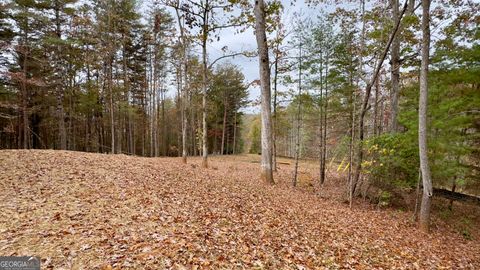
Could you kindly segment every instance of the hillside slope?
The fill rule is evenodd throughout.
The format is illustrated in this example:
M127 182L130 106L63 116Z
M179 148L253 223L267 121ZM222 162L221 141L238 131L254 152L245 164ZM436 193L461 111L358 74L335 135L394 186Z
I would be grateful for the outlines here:
M212 168L204 170L198 166L200 159L193 158L186 166L177 158L147 158L62 151L43 151L13 150L0 152L0 252L3 256L16 255L36 255L41 257L45 269L273 269L337 269L341 268L428 269L480 269L480 243L476 240L468 241L446 228L438 227L429 235L420 233L410 221L410 214L392 210L375 211L364 209L351 209L333 199L324 199L299 189L288 188L290 172L286 164L276 177L281 183L274 187L259 183L258 177L259 165L239 157L213 158L210 163Z

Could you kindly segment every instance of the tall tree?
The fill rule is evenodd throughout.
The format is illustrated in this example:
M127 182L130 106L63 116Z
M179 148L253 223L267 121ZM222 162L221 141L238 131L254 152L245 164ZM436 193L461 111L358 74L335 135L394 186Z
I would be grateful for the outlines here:
M171 3L166 4L174 8L177 20L179 32L178 42L179 42L181 57L180 55L179 79L178 86L180 87L179 91L181 95L180 101L181 103L181 119L182 141L182 162L187 164L187 157L188 153L187 144L187 140L188 120L187 116L188 96L189 96L187 87L188 73L188 50L189 42L187 34L188 34L187 30L185 26L185 15L181 12L180 0L176 0Z
M418 134L419 154L421 171L423 186L423 193L420 211L419 225L420 229L426 232L429 231L431 200L433 194L432 183L429 164L428 162L427 139L427 111L428 89L429 51L430 53L430 0L422 0L422 35L421 58L420 81L419 110L418 115L419 119Z
M270 73L269 59L266 32L266 25L265 21L266 17L265 8L265 4L263 0L256 0L254 8L255 22L255 31L258 50L259 62L261 93L261 116L262 120L261 131L261 143L262 147L261 166L261 178L267 182L267 183L274 184L272 165L272 130L271 107Z
M397 131L398 119L397 121L398 109L399 86L400 80L400 39L401 39L400 35L396 35L392 43L391 52L390 66L391 72L391 89L392 93L391 106L391 126L390 130L393 132ZM390 0L390 4L392 11L392 19L394 23L398 21L400 12L399 7L399 0ZM401 33L401 31L398 32Z
M298 74L298 90L297 99L298 105L297 103L296 122L296 132L295 155L295 162L293 182L293 186L296 187L297 184L298 168L300 152L300 142L301 136L300 132L301 128L302 101L301 103L302 89L302 41L300 38L299 51Z
M71 6L76 3L76 0L50 0L45 3L47 5L47 9L52 11L53 15L52 25L53 24L51 34L48 40L49 45L53 52L51 63L53 63L53 73L52 85L55 90L56 102L56 108L59 137L59 149L67 150L67 133L65 123L65 114L64 103L65 89L67 85L65 68L67 64L65 55L67 51L66 45L68 41L64 36L64 31L67 21L67 16L73 13Z

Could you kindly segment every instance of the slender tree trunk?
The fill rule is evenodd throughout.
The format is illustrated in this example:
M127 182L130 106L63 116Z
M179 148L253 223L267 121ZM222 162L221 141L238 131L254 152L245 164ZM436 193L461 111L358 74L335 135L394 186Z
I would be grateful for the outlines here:
M169 141L169 137L167 133L166 111L165 108L165 89L161 89L161 100L162 120L162 150L163 148L162 154L163 156L167 156L168 155Z
M256 39L258 48L261 92L261 114L262 118L261 133L262 150L261 167L261 178L268 183L274 184L272 168L272 130L271 107L270 75L269 61L267 39L265 30L265 5L263 0L256 0L254 9L255 17L255 27Z
M203 129L202 138L203 138L202 143L203 148L202 155L202 168L208 168L208 151L207 142L208 138L207 129L207 107L206 109L207 103L207 83L208 85L207 76L207 72L208 72L207 68L206 47L207 37L206 30L204 25L204 37L202 49L202 54L203 72L202 76L203 80L202 97L202 125Z
M380 101L380 114L379 119L377 135L381 135L383 131L384 115L384 107L385 109L384 101L382 98Z
M352 208L353 200L353 191L354 193L353 184L352 171L354 159L355 151L355 130L356 102L356 95L355 90L354 88L351 94L351 105L352 107L350 115L351 122L350 127L350 131L349 154L348 177L348 184L349 190L348 188L349 202L349 207Z
M123 45L123 53L122 57L123 67L123 88L125 100L125 104L127 105L127 109L130 104L130 84L128 76L127 57L127 48L126 35L122 33ZM128 132L126 136L125 135L126 141L127 153L132 154L130 142L131 135L130 118L130 114L129 110L125 110L124 117L124 127L125 129L122 129L122 134L124 130L126 131L128 126Z
M229 129L227 129L226 136L226 142L225 151L228 156L229 151L229 147L230 135Z
M363 53L365 45L365 30L366 26L365 7L365 0L361 0L362 20L362 26L360 46L359 59L360 65L358 71L358 76L356 80L356 87L360 90L360 84L359 82L363 75ZM350 197L349 203L350 203L349 207L352 208L353 198L355 191L357 183L359 179L361 167L359 168L358 166L362 166L357 164L357 166L358 170L355 171L355 175L351 180L349 193ZM363 143L363 118L360 116L361 128L359 124L359 134L361 134L359 142L359 148L364 146L360 146L360 144ZM357 153L357 162L363 159L363 152L360 154ZM366 91L366 96L371 94L369 91ZM353 159L352 162L349 166L351 168L353 165ZM355 139L353 136L352 141L352 145ZM356 114L356 111L353 111L354 115ZM357 171L359 173L357 176ZM367 87L368 89L368 84Z
M63 105L63 100L64 96L62 87L61 83L57 80L57 95L56 99L57 105L57 109L58 125L60 142L59 149L64 150L68 149L67 148L67 139L65 123L65 113Z
M233 139L233 153L235 156L236 152L236 142L237 138L236 140L237 122L237 111L235 108L234 117L234 122Z
M181 129L182 157L182 161L185 165L187 162L187 123L188 125L187 120L186 108L187 104L186 98L187 100L186 89L186 77L184 82L182 79L182 74L180 74L180 80L181 80L180 84L181 90L180 88L181 101L180 99L181 107ZM180 68L180 73L182 73L182 68ZM182 84L185 83L185 85ZM183 62L183 57L182 60Z
M347 180L348 190L347 194L350 208L351 210L353 203L353 172L355 149L355 135L356 112L357 95L358 79L357 80L356 88L354 85L354 73L356 73L351 71L349 81L352 89L350 97L351 110L350 111L350 130L349 153L349 160ZM362 16L362 29L360 55L360 65L358 75L357 73L358 78L362 75L363 71L363 60L364 34L365 29L364 10L364 1L361 2ZM353 65L353 58L351 55L349 66L351 70L354 70Z
M151 157L155 156L155 150L156 132L155 127L156 129L156 100L155 102L156 92L155 77L153 54L155 54L151 52L150 59L150 82L149 86L150 90L149 95L149 101L150 107L149 105L150 117L150 155Z
M30 144L29 142L30 140L29 126L28 121L29 123L28 108L28 96L26 88L26 79L25 77L22 83L22 110L23 116L22 114L23 126L23 149L28 149ZM26 75L26 69L25 67L24 72Z
M108 47L107 62L107 85L109 100L110 121L111 139L111 153L114 154L115 152L115 136L114 113L114 109L113 86L112 88L113 80L113 63L114 59L113 44L111 37L111 33L107 33L107 38L108 42L107 43ZM111 25L111 7L108 7L107 16L107 22L109 28ZM112 29L107 29L110 30Z
M391 132L396 132L398 128L397 125L398 103L399 90L400 70L400 35L396 35L392 43L391 52L391 87L392 85L391 94ZM392 10L392 18L394 22L398 21L399 17L399 0L391 0L390 3Z
M379 83L380 79L378 78L375 82L375 93L374 112L374 118L373 131L373 135L376 136L378 135L378 115L379 109L378 111L379 101L378 97L379 93Z
M302 73L302 43L300 43L299 63L298 84L298 102L296 120L297 127L296 128L296 134L295 155L295 165L294 169L293 186L296 187L297 183L298 172L298 168L300 149L300 141L301 133L300 135L301 123L301 108L302 106L301 101L302 87L301 83Z
M67 137L65 125L65 115L64 111L63 102L64 94L61 81L63 77L62 70L63 70L60 56L61 52L61 45L57 43L55 53L55 79L56 97L57 115L59 139L59 149L63 150L67 150ZM58 41L58 43L61 39L61 30L60 5L59 1L54 1L55 21L55 34Z
M188 63L187 58L187 46L185 37L184 26L179 10L179 6L180 2L178 0L175 10L178 24L180 32L180 41L182 53L181 58L179 80L180 78L179 88L181 99L181 115L182 151L182 162L186 164L187 162L188 149L187 148L187 130L188 126L187 115L187 101L188 95L186 91L187 81L187 74L188 76L187 67ZM183 79L183 75L185 76Z
M197 132L196 134L197 127L197 123L196 118L197 120L196 110L191 105L191 134L193 151L193 155L196 156L197 156L198 152L197 145Z
M71 146L72 147L68 148L68 143L65 144L67 144L67 149L76 150L77 148L76 142L77 136L76 137L77 132L77 130L76 132L77 127L73 118L74 117L70 117L69 119L70 141ZM73 76L71 76L70 85L70 89L72 89L72 93L70 96L70 112L71 116L76 114L75 110L74 101L74 97L76 96L75 89L75 80ZM68 142L69 137L65 136L66 143L67 142ZM68 68L71 69L71 67Z
M417 182L415 197L415 204L413 216L413 221L416 222L417 220L417 216L419 204L420 185L421 177L421 171L419 167Z
M323 118L324 110L324 104L323 106L324 101L323 90L324 90L323 86L324 84L323 69L323 53L324 52L320 51L320 101L319 108L320 106L319 125L319 157L319 181L322 185L323 183L322 179L323 157L323 142L324 144L323 136L324 132L323 131L324 126L323 124L324 116Z
M422 6L423 10L422 15L422 47L421 51L422 55L421 59L420 82L419 113L419 154L423 185L423 195L421 205L419 221L419 226L422 231L429 232L430 222L430 214L431 202L433 191L429 165L428 162L427 139L427 111L428 89L429 50L430 42L430 0L422 0Z
M400 54L400 46L402 37L400 34L402 31L402 27L401 24L398 31L400 33L395 37L392 43L391 52L391 87L392 85L391 94L391 121L390 131L394 133L398 131L398 103L400 87L400 69L401 65ZM398 21L400 17L399 4L399 0L390 0L390 4L392 8L392 16L393 22ZM414 10L414 6L415 0L409 0L408 7L408 14L412 14Z
M23 77L21 81L22 93L22 105L23 137L23 149L28 149L30 144L29 122L28 109L28 104L27 81L27 62L29 52L28 35L27 28L28 30L28 19L25 19L25 25L23 41Z
M188 149L187 148L187 126L188 124L186 112L186 96L187 96L184 92L182 96L183 96L181 103L182 101L182 162L186 164L187 162ZM185 89L182 91L185 92Z
M324 180L325 182L326 162L326 157L327 147L326 143L327 133L327 127L328 127L327 123L328 99L328 61L329 61L328 57L328 53L327 53L326 58L326 62L325 83L325 104L324 108L323 135L322 137L323 141L322 146L323 144L322 151L322 160L321 165L322 163L321 172L320 182L323 186Z
M227 102L226 93L225 95L224 102L224 106L223 123L222 132L221 149L221 155L226 154L224 153L225 139L227 124Z
M134 128L134 124L132 120L131 114L129 112L128 116L129 134L129 151L131 155L136 155L135 146L135 137Z
M277 132L277 94L278 72L278 62L279 58L278 51L278 42L275 54L274 71L274 81L273 79L274 85L273 107L273 117L272 126L273 124L272 132L273 150L272 163L273 169L276 173L277 169L277 146L276 142Z
M452 186L451 191L454 192L455 192L456 188L456 177L454 177L452 181ZM453 205L454 201L452 198L449 203L449 206L448 207L451 212L453 209Z
M111 136L111 153L114 154L115 152L115 133L114 114L114 107L113 102L114 104L113 98L112 79L111 68L110 66L109 73L110 71L109 78L109 84L108 82L109 87L109 91L110 111L110 116Z
M207 114L207 96L208 80L207 51L208 31L209 31L208 27L209 17L208 18L209 13L208 0L204 9L203 16L202 43L202 64L203 68L202 81L202 122L203 130L202 139L203 137L202 144L203 148L202 155L202 168L208 168L208 137Z
M213 129L214 130L214 134L213 149L213 153L215 154L219 152L218 149L218 134L216 125ZM218 122L217 118L218 120L218 111L216 111L215 114L215 121L213 122L217 123Z
M148 60L144 62L146 66L145 69L145 74L144 85L142 93L142 104L141 102L142 109L142 113L141 120L142 118L141 133L141 155L145 157L146 151L146 145L148 128L146 116L148 112L147 113L148 108L147 101L147 95L149 87L148 88L149 83L148 76Z
M124 33L123 38L123 62L124 88L125 100L127 105L130 105L130 86L128 73L127 58L126 37ZM133 154L134 155L133 145L132 140L132 123L131 114L129 110L126 110L126 120L124 121L128 122L125 125L127 129L128 126L128 133L126 137L127 138L126 145L128 149L127 152L132 155Z

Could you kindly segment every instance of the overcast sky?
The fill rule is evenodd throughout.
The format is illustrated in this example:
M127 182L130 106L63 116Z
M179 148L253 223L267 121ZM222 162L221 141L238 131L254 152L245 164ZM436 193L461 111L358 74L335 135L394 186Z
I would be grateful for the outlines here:
M256 49L257 45L253 29L249 29L242 33L236 33L234 29L223 29L220 33L220 41L216 41L208 43L208 58L210 63L224 54L221 50L221 47L228 46L229 52L239 52L245 50L251 51ZM292 24L292 17L297 13L301 13L303 17L309 17L314 20L322 10L329 12L335 10L335 5L322 4L314 7L310 7L305 4L304 0L297 0L293 6L291 0L281 0L284 7L284 12L282 15L282 19L287 28ZM240 67L245 77L246 83L248 83L259 78L258 57L249 58L242 56L238 56L234 58L229 58L219 61L217 65L222 63L229 62ZM260 96L260 90L258 86L253 86L249 88L249 98L251 101L258 100ZM259 112L259 106L251 106L243 111L251 113ZM357 3L346 4L352 8L359 5ZM200 53L200 48L197 48L198 53ZM174 12L170 8L169 11ZM171 91L173 95L175 91Z
M209 58L211 61L222 55L220 49L224 46L228 46L229 50L235 52L243 50L256 50L257 47L256 40L253 29L249 29L242 33L236 34L234 29L225 29L220 34L220 41L218 42L210 43L208 48ZM239 56L232 59L228 59L221 62L229 62L235 64L241 68L247 82L247 83L259 78L259 74L258 57L248 58L243 56ZM298 1L293 7L290 0L281 0L285 8L285 13L283 16L284 23L290 21L293 14L300 11L304 12L306 6L303 0ZM257 86L253 86L249 88L249 100L258 100L260 96L260 88ZM244 110L247 112L259 112L259 106L252 106Z

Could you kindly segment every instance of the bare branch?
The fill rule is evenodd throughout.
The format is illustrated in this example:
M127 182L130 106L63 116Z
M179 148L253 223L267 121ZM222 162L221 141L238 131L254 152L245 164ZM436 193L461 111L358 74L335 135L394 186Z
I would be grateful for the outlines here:
M208 67L208 69L212 68L214 65L214 64L223 59L237 56L242 55L246 57L254 57L249 55L245 52L237 52L239 53L234 53L221 56L214 60Z

